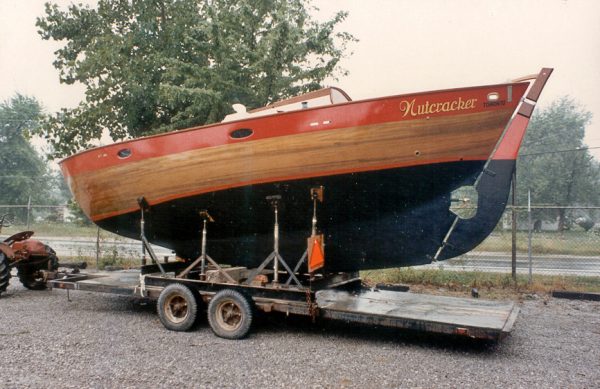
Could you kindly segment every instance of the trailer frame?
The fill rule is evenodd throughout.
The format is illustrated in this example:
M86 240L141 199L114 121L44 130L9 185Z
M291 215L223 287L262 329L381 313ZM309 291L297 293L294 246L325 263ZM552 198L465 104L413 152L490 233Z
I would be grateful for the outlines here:
M253 308L261 311L308 316L315 320L334 320L365 325L413 330L431 333L453 335L491 341L500 341L510 333L520 311L514 303L413 293L393 286L379 285L375 287L365 286L357 273L338 273L318 276L299 273L298 278L302 280L302 286L270 282L265 284L233 282L217 275L221 272L252 274L257 269L226 268L213 271L216 278L194 279L198 275L190 274L191 278L179 278L175 275L188 265L184 262L161 263L162 270L156 264L144 265L140 269L110 272L65 274L47 282L50 288L96 292L126 296L147 298L158 301L157 310L165 327L176 330L188 330L192 325L172 328L164 320L160 300L162 292L171 285L178 284L190 290L195 297L194 305L208 308L209 322L216 335L234 340L247 336L248 331L224 336L214 324L215 309L211 307L211 301L221 294L238 294L244 297ZM273 270L264 270L260 273L272 278ZM194 319L198 313L194 310Z

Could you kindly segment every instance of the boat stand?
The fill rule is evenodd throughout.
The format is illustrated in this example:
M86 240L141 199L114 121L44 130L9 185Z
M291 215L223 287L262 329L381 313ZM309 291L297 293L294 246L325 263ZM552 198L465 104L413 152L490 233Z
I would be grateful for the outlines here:
M274 270L273 284L276 285L279 283L279 263L283 266L288 273L290 278L294 281L299 288L303 288L303 286L294 273L279 253L279 234L278 211L279 202L281 201L281 195L266 196L266 199L272 206L274 213L274 230L273 234L274 240L274 247L273 251L261 264L257 269L251 272L247 280L247 284L251 284L255 277L259 274L273 261L273 272ZM286 282L286 287L290 282ZM298 269L300 264L296 265Z
M143 196L137 199L141 214L140 223L140 239L142 242L142 266L146 265L147 260L146 257L146 252L148 252L153 263L157 265L162 275L165 275L166 273L163 267L158 260L158 259L145 235L145 211L149 209L149 204Z
M317 201L323 202L323 196L324 186L319 186L321 187L311 188L310 192L313 203L313 213L312 220L311 237L314 238L317 234ZM294 269L292 275L298 272L300 268L307 259L308 257L308 248L307 248L297 263ZM284 286L289 286L292 280L292 276L290 276L286 282Z
M238 282L232 278L229 274L222 269L220 265L209 256L206 251L207 239L207 222L214 222L214 219L209 214L207 210L200 211L200 216L203 221L203 225L201 245L201 255L178 275L177 278L186 278L189 272L200 265L200 280L206 280L206 260L222 275L230 282L234 284L238 284Z

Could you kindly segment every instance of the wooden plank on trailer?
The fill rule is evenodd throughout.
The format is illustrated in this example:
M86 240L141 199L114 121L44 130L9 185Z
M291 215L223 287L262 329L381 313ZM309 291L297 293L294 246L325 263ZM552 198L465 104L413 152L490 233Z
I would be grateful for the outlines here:
M430 295L376 290L367 290L356 293L334 290L323 290L316 293L316 300L323 316L329 318L384 326L404 328L433 332L465 335L478 338L491 339L500 339L511 329L516 317L518 310L513 302L503 302Z

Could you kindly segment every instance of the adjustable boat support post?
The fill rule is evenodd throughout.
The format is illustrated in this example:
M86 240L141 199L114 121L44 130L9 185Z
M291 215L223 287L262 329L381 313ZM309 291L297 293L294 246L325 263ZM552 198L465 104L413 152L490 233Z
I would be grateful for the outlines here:
M230 282L236 284L238 283L213 260L206 252L207 238L207 222L214 222L214 219L210 215L207 210L203 210L199 212L199 214L203 221L203 225L201 245L201 255L177 276L179 278L185 278L190 271L200 264L200 280L206 280L206 261L208 260L216 269L222 275Z
M203 277L205 276L206 260L207 255L206 252L207 229L207 223L210 219L211 222L214 221L207 211L200 211L200 215L203 220L202 240L201 243L201 276Z
M145 220L144 216L145 214L145 210L149 210L149 204L143 196L137 199L140 209L141 213L140 226L140 238L142 242L142 265L146 265L146 251L148 252L151 258L153 263L157 265L163 275L166 274L162 266L159 262L150 244L145 235Z
M278 273L280 263L299 287L303 287L301 283L279 253L279 235L278 212L278 205L281 199L280 195L266 196L266 199L271 205L274 211L275 220L274 225L274 230L273 234L274 238L274 250L255 271L250 274L246 283L250 284L256 276L261 273L268 264L272 261L274 261L274 274L273 283L276 284L279 282Z
M317 200L322 203L323 199L323 192L324 186L319 186L321 187L311 188L310 191L311 198L313 201L313 213L312 220L311 237L316 236L317 228ZM294 273L298 272L300 268L304 262L308 257L308 248L307 248L296 265L294 269ZM292 277L290 276L285 284L287 286L291 283Z
M140 207L141 216L140 219L140 239L142 243L142 256L141 265L143 266L147 265L146 252L145 246L143 238L146 235L144 234L145 226L144 210L145 206L143 205L148 205L144 198L145 197L141 197L139 198L138 199L138 203Z

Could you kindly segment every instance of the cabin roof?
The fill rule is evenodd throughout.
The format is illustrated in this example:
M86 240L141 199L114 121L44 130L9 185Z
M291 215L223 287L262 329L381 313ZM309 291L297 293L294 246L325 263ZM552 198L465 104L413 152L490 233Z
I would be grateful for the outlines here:
M263 107L258 108L248 111L248 113L253 113L275 108L296 103L310 100L326 96L329 96L331 100L331 104L342 102L334 97L337 93L341 94L346 101L352 101L348 94L341 89L336 87L328 87L313 91L287 99L278 101L267 105Z

